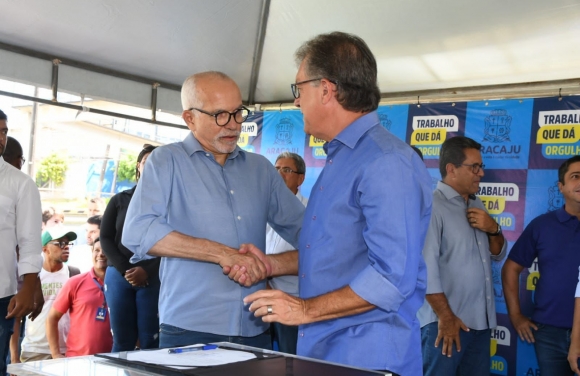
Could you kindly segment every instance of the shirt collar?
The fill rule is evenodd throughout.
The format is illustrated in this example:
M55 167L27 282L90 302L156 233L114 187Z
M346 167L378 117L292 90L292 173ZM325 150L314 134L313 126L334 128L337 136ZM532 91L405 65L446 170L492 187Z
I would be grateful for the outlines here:
M379 119L378 114L375 110L371 112L366 114L357 119L340 132L334 139L342 143L352 149L354 148L362 136L371 128L379 123Z
M194 153L199 152L207 153L207 151L203 149L202 145L199 142L194 136L193 132L189 132L183 141L183 145L184 149L189 156L192 156ZM244 153L244 150L236 146L233 152L229 154L227 159L231 159L236 158L239 154Z
M437 189L441 191L448 201L456 197L461 196L457 191L447 184L440 180L437 184Z
M559 221L562 223L566 222L572 219L577 219L577 217L570 214L565 210L565 206L563 206L563 207L556 210L556 215Z
M6 163L1 155L0 157L0 170L2 170L6 167L7 163L7 161Z

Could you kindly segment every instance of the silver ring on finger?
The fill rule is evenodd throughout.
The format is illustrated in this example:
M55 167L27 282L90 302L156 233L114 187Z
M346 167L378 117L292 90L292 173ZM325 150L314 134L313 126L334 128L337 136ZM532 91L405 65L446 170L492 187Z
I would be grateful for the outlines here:
M268 305L267 308L267 314L269 315L273 314L273 310L271 305Z

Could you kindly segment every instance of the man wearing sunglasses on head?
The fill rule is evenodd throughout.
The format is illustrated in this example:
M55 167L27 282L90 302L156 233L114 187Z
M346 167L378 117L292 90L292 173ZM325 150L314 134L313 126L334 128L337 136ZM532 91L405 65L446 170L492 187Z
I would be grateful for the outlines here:
M128 210L121 242L135 254L131 262L154 257L162 257L159 273L161 283L159 305L160 337L159 344L161 348L221 341L229 341L262 348L271 348L269 325L254 317L244 305L242 298L257 290L265 288L265 279L270 273L258 255L251 253L239 253L243 243L252 243L261 250L265 250L265 234L267 223L287 241L297 247L304 207L289 189L271 163L263 156L242 150L237 146L242 124L250 113L243 105L240 90L233 80L221 72L204 72L188 77L183 85L181 95L183 110L182 117L190 131L183 141L159 147L151 153ZM222 268L229 268L236 265L247 271L249 278L239 285L223 275Z
M424 376L469 375L490 375L490 329L497 325L491 267L491 260L500 260L505 257L507 244L502 235L501 228L485 209L480 199L474 195L479 191L480 180L485 175L480 150L481 145L470 138L459 136L445 140L441 148L439 166L442 178L433 194L433 209L423 253L427 267L427 287L426 300L418 315L421 325Z

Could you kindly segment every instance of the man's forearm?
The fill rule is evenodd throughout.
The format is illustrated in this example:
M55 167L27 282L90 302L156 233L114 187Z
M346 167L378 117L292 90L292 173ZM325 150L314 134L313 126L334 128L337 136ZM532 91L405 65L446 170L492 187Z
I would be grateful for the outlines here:
M500 234L496 236L488 236L489 240L490 253L494 255L497 255L501 253L505 240L503 234Z
M58 319L48 316L46 323L46 333L49 346L52 357L56 357L60 352L59 340L58 327Z
M314 298L304 300L304 310L305 324L315 322L333 319L363 313L376 307L363 299L352 290L349 285L340 289Z
M232 252L237 253L238 251L221 244L206 239L196 238L173 231L159 241L149 250L148 254L153 256L183 258L209 262L219 264L222 258L228 253Z
M271 276L294 275L298 275L298 251L290 251L278 254L268 255L266 256L270 261L272 268L272 272Z
M519 275L524 267L509 259L505 263L502 269L502 285L509 316L521 314L519 296Z
M444 293L437 293L433 294L427 294L426 299L438 317L445 318L455 316L454 312L450 308L448 301Z

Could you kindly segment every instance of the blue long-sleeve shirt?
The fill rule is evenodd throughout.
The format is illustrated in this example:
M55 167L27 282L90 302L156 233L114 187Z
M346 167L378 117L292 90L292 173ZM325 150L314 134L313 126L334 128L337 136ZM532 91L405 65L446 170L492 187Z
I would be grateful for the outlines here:
M304 207L286 186L278 173L265 157L236 148L228 157L223 167L215 161L213 154L206 152L191 133L183 141L157 148L149 157L142 177L129 206L122 239L123 244L135 253L132 262L148 258L147 252L160 240L173 231L199 238L209 239L237 249L243 243L251 243L261 249L265 250L265 232L267 223L291 244L297 245ZM251 293L265 288L265 281L248 288L240 286L223 275L221 267L216 264L188 259L163 257L161 262L160 271L161 286L159 305L160 322L188 330L231 336L255 336L265 331L269 326L256 317L243 304L242 299Z
M298 354L359 367L383 370L387 369L403 375L422 375L420 329L416 314L423 302L426 286L426 269L421 253L429 222L432 200L431 179L422 161L412 149L381 126L376 111L357 119L325 146L327 153L326 164L311 192L309 204L305 213L299 251L300 298L310 298L334 291L348 285L359 296L377 307L365 313L299 326Z

